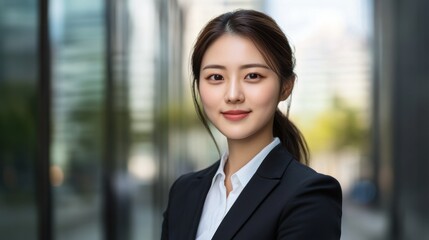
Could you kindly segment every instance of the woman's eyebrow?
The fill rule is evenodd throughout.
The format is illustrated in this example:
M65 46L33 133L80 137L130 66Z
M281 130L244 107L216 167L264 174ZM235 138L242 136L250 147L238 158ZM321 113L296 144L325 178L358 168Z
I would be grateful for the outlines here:
M262 68L270 69L267 65L263 64L255 63L251 63L253 64L246 64L241 66L240 69L255 68L259 67Z
M267 65L258 63L250 63L252 64L247 64L240 66L240 69L254 68L257 67L263 68L270 69ZM203 67L202 70L209 69L226 69L226 67L222 65L212 64L211 64Z
M202 68L202 70L209 69L226 69L226 67L221 65L211 64L212 65L207 65Z

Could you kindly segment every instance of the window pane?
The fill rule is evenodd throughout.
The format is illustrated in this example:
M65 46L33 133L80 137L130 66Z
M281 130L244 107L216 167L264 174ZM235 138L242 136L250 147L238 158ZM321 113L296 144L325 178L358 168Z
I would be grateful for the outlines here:
M2 239L33 239L37 234L37 218L35 192L35 180L36 136L37 118L36 114L37 104L37 23L37 1L25 0L16 0L14 1L2 1L0 8L0 235Z
M131 192L133 212L131 211L130 219L132 223L130 230L131 239L154 239L154 230L158 230L157 226L154 226L154 208L153 204L154 184L157 173L157 159L155 153L155 148L152 137L154 133L154 107L156 94L154 86L156 77L156 66L158 35L158 14L155 1L149 1L129 0L127 10L124 15L130 22L128 31L133 34L123 32L127 42L127 64L125 67L127 72L129 88L130 137L129 156L127 167L128 173L134 187ZM123 25L121 29L126 29Z
M52 118L51 179L53 189L54 239L102 239L101 174L103 147L104 72L105 61L104 16L102 1L51 0L50 18L52 49Z

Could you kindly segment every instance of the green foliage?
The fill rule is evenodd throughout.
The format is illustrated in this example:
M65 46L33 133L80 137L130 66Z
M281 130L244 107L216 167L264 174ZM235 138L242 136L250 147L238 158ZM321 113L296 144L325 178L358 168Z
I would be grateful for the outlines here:
M322 112L316 115L311 126L303 127L302 129L312 151L318 152L319 151L341 151L342 149L349 148L359 149L364 151L367 147L368 137L368 127L360 111L346 104L345 102L338 98L333 99L332 109Z
M22 84L2 84L0 87L0 148L2 154L13 154L13 152L21 151L24 149L31 150L35 150L37 117L36 113L37 107L36 95L33 87Z
M171 102L164 108L159 112L159 115L156 115L156 121L163 125L172 127L173 128L187 129L197 127L203 127L199 120L195 111L194 106L186 104L182 105L178 103Z

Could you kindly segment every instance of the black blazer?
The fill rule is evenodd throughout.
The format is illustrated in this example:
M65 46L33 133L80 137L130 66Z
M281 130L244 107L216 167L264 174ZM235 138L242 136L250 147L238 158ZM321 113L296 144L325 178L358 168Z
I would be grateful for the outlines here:
M332 177L320 174L295 160L280 143L266 157L254 175L245 187L221 223L212 239L217 240L235 239L240 240L266 240L275 239L298 240L333 240L340 239L341 232L342 198L341 188L338 182ZM198 172L186 174L177 179L170 190L168 206L164 214L164 219L162 229L162 240L188 240L195 239L205 199L211 185L212 179L219 166L219 160L213 165Z

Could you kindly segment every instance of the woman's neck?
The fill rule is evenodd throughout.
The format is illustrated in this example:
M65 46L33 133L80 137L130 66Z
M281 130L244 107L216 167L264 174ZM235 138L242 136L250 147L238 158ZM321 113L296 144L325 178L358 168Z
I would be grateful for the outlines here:
M266 136L261 136L257 138L249 139L244 139L236 140L228 139L228 148L229 154L227 163L226 163L224 171L227 176L230 176L236 172L245 165L264 148L273 141L273 135L268 135Z

